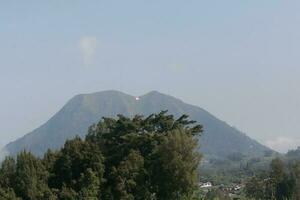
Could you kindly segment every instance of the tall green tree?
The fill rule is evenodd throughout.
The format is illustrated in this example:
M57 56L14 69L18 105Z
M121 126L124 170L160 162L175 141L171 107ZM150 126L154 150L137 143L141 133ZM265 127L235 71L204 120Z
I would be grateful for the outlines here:
M85 199L92 200L96 200L100 198L100 194L101 188L100 189L101 181L103 179L99 178L99 174L94 171L90 168L89 168L84 172L86 173L81 174L81 176L79 180L80 185L82 186L78 193L78 194L79 199ZM101 176L102 178L102 175Z
M105 158L105 169L104 178L106 181L103 186L102 199L118 199L121 197L125 199L148 199L158 198L173 199L174 195L163 196L163 190L159 187L164 187L172 193L176 190L180 189L176 194L176 198L190 192L194 186L193 182L199 161L199 155L197 152L197 137L202 131L202 126L196 124L185 115L175 119L173 115L169 115L164 111L145 118L141 116L136 116L131 119L123 116L119 115L117 119L109 118L105 118L97 124L90 128L86 140L91 143L96 144L100 147ZM163 146L172 145L174 142L173 149L169 149L169 152L173 150L177 153L172 158L174 159L173 163L177 165L174 171L167 170L167 162L163 150ZM167 186L162 184L157 180L162 177L166 177L171 181L175 181L173 185ZM139 162L139 165L133 162L132 156L135 157L135 162ZM187 184L182 186L182 190L177 187L181 184ZM182 160L174 161L181 156ZM126 177L131 177L129 182ZM191 170L187 173L185 170ZM174 132L174 139L172 135ZM181 172L182 174L175 174ZM165 182L169 180L162 180Z
M159 159L156 172L153 176L157 178L158 194L158 199L180 199L184 196L192 195L195 186L197 181L197 175L199 163L201 157L197 150L198 144L196 139L192 137L189 131L179 129L177 130L169 131L163 139L162 143L158 147L157 155Z
M115 180L114 190L113 191L117 199L131 200L138 199L142 200L143 199L147 199L149 193L147 194L148 191L144 182L145 180L145 176L144 159L141 155L139 151L131 150L127 157L122 161L120 163L117 168L113 168L111 173Z
M276 200L282 200L291 199L292 197L293 192L295 184L293 179L287 174L283 161L278 158L275 159L271 161L271 169L270 176L273 184L274 190L274 195Z
M82 193L82 195L94 195L88 198L98 198L100 190L101 190L100 186L104 172L103 157L99 146L95 144L87 142L78 137L77 138L67 141L58 156L53 166L53 171L52 169L53 177L49 181L51 187L58 189L63 189L73 191L77 193Z
M4 161L2 163L0 171L0 186L3 188L11 188L14 186L14 182L16 170L16 163L14 158L10 157L6 157Z
M30 152L23 151L17 156L16 169L14 184L14 189L17 195L24 200L39 200L46 199L51 196L51 192L47 184L48 174L40 159L36 158Z
M245 192L247 197L252 198L256 200L261 200L266 199L266 185L265 185L267 180L261 180L260 178L256 177L252 177L247 183L245 187Z
M291 169L292 176L294 181L295 181L295 185L294 189L293 198L295 200L300 200L300 161L296 161L296 162L292 164Z
M292 200L297 199L297 184L298 168L295 164L292 169L288 169L285 164L281 159L277 158L271 161L270 168L270 172L261 177L259 176L253 177L246 185L246 195L251 198L257 199L284 200Z

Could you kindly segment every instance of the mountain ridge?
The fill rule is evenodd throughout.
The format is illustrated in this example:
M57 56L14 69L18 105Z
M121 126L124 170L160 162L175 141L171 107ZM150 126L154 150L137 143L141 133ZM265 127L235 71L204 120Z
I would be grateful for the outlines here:
M48 148L57 149L63 145L66 139L70 139L77 135L84 137L87 132L89 126L97 122L103 117L114 117L119 114L131 117L137 114L146 116L163 110L167 110L176 117L185 114L189 115L191 119L196 121L204 126L204 132L200 139L200 151L208 155L215 157L221 157L236 152L240 152L248 155L262 155L264 151L269 149L238 130L232 127L225 122L219 119L204 109L198 106L188 104L181 100L170 95L166 95L157 91L151 91L139 97L136 101L136 97L116 90L106 90L106 91L84 94L79 94L70 99L60 110L45 123L36 129L20 138L6 145L5 148L10 154L14 155L25 149L32 152L37 155L41 156Z

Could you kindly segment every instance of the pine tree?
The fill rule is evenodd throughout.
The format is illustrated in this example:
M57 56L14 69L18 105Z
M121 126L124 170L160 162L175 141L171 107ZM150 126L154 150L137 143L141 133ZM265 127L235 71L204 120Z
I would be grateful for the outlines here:
M13 187L14 183L15 174L16 170L16 163L14 158L10 157L6 157L4 161L2 163L0 171L0 184L2 188L9 188Z

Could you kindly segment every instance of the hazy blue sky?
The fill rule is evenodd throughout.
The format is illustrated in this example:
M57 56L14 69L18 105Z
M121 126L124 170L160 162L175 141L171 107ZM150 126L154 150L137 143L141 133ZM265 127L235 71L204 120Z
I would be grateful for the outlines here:
M0 126L1 146L36 128L48 119L73 96L79 93L87 93L110 89L116 89L135 95L140 95L152 90L157 90L180 98L189 103L196 104L263 143L282 151L300 144L300 1L264 0L246 0L240 1L232 0L206 1L196 0L182 1L178 0L94 1L59 0L39 1L0 1Z

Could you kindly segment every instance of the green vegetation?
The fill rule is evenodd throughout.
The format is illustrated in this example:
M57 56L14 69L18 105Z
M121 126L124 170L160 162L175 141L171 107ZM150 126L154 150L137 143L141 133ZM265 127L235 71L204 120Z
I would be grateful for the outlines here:
M277 158L271 161L271 168L268 172L262 173L258 175L251 178L247 183L245 189L246 195L251 198L258 200L268 199L273 200L300 200L300 161L295 161L291 163L285 164L281 159Z
M195 121L190 121L185 114L177 119L165 112L146 117L136 116L131 119L120 115L117 119L105 118L97 124L91 126L85 139L77 137L66 142L60 151L49 151L41 158L35 157L31 153L24 151L18 154L16 158L8 157L3 161L0 171L0 200L14 200L18 199L27 200L77 200L117 199L128 200L135 199L139 200L152 199L174 200L179 199L193 199L197 181L197 169L201 157L197 150L197 135L203 131L201 125L194 125Z

